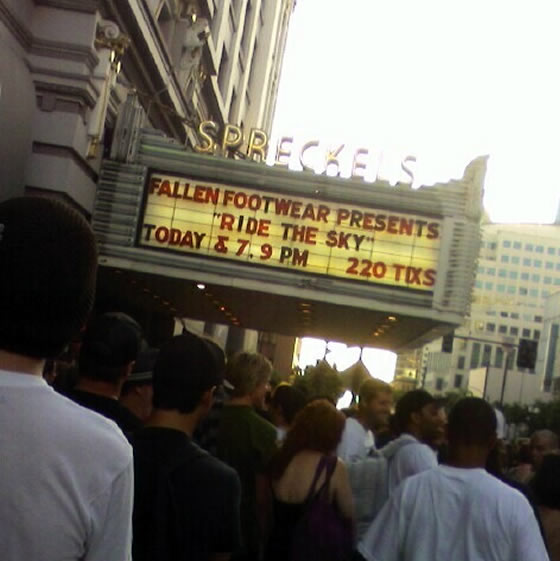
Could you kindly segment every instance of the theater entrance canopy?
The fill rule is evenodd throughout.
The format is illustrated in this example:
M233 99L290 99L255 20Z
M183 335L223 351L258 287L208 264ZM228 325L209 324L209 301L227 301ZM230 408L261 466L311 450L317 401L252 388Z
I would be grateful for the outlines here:
M104 161L97 192L93 222L100 245L100 290L115 300L149 308L170 316L185 317L296 336L311 336L395 350L417 347L461 324L469 309L479 245L482 190L486 161L483 157L469 164L462 179L413 189L409 185L322 176L254 162L193 153L157 134L141 131L126 162Z

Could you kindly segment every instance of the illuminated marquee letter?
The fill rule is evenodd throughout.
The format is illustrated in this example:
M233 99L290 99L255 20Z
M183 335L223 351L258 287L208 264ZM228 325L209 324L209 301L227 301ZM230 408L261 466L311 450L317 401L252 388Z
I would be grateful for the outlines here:
M253 128L250 133L247 150L247 155L248 159L255 159L254 156L257 156L260 162L265 162L267 153L268 143L268 137L266 133L262 130Z
M410 183L414 183L414 174L412 170L406 165L408 162L412 163L416 163L416 157L411 155L407 155L403 160L401 163L401 168L405 173L406 175L410 177Z
M367 156L369 153L367 149L363 148L358 148L354 155L351 173L351 177L358 177L363 178L365 175L366 163L359 161L359 156ZM361 169L364 173L363 175L357 172Z
M238 126L230 124L226 124L224 128L221 147L224 154L231 150L234 150L240 147L243 141L243 135L241 130Z
M300 153L299 160L303 170L306 171L314 171L312 167L309 166L305 164L304 158L305 152L311 148L320 146L319 145L319 141L317 140L313 140L304 144Z
M211 121L202 121L198 128L198 135L202 142L194 146L194 150L198 153L208 153L213 154L215 149L215 145L211 132L215 136L217 133L217 126L215 122Z
M289 160L291 156L291 145L293 142L293 137L281 137L277 144L277 148L275 161L275 165L286 166L286 168L289 164ZM284 144L289 144L289 147L284 146ZM283 159L285 156L286 160Z
M328 173L329 166L334 165L336 166L336 172L335 177L340 175L340 165L338 159L339 154L343 149L345 145L342 144L334 151L331 149L328 150L326 154L325 167L325 173Z

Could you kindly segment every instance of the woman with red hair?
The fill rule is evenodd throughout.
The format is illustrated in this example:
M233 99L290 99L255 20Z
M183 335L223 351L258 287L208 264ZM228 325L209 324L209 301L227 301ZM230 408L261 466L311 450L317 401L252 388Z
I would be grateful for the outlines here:
M313 553L308 547L313 547L324 561L343 559L343 554L350 553L353 522L353 511L352 494L345 465L335 454L345 423L345 416L324 398L310 403L298 413L282 447L272 459L269 468L274 507L274 522L265 557L267 561L292 561L303 558L313 561ZM325 524L333 522L333 516L340 519L329 529L310 523L309 516L325 516L323 509L318 515L315 501L319 498L329 504L329 520L324 520ZM332 537L341 529L343 537L333 544ZM317 535L303 536L302 532L317 532ZM321 550L322 545L330 551ZM338 542L344 542L341 548Z

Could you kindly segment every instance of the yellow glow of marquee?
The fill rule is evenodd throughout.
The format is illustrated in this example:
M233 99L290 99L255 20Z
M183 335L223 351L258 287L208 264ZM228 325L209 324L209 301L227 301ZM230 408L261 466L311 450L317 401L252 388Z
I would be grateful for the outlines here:
M442 230L442 223L429 217L336 202L320 201L298 196L280 194L156 173L152 173L148 179L144 213L138 237L138 245L148 247L280 268L364 282L432 291L435 283Z

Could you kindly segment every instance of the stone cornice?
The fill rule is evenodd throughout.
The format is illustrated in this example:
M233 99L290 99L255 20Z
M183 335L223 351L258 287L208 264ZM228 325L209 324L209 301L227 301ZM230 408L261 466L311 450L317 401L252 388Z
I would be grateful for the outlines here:
M4 3L0 1L0 22L4 23L8 29L24 49L28 50L32 42L32 34L12 13Z
M33 38L29 50L31 54L59 59L70 60L77 62L82 62L86 64L90 71L94 69L99 62L99 58L94 49L80 45L65 43L44 39Z

